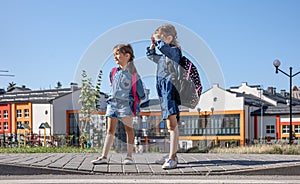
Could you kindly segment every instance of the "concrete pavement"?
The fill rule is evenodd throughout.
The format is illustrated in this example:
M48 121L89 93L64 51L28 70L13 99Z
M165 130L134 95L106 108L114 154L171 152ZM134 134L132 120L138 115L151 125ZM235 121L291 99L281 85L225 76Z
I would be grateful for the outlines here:
M182 153L178 154L179 161L178 168L170 170L163 170L160 165L154 163L156 159L160 158L166 154L160 153L151 153L133 154L134 164L130 165L121 164L127 154L115 153L109 154L109 163L104 165L93 165L90 161L96 158L100 154L90 153L29 153L27 154L0 154L0 175L37 174L116 174L133 175L135 174L144 175L201 175L205 176L212 175L239 174L262 174L267 173L272 174L271 171L275 171L279 174L286 175L299 175L300 171L300 155L249 154L218 154Z

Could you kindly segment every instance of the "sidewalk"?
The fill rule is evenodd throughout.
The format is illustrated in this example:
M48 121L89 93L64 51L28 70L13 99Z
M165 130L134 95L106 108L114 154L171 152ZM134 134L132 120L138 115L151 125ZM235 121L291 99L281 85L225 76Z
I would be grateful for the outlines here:
M152 153L134 154L133 156L135 163L131 165L123 165L122 162L126 155L127 154L116 153L110 154L109 164L93 166L90 161L96 158L99 154L61 153L34 153L32 154L0 154L0 165L5 166L22 167L30 169L43 169L58 170L68 172L76 172L84 174L134 174L157 175L206 175L217 175L235 173L258 171L262 171L272 169L297 167L299 171L300 165L300 155L291 155L247 154L192 154L182 153L178 154L179 162L177 169L167 170L163 170L160 165L153 163L157 159L166 154L160 153Z

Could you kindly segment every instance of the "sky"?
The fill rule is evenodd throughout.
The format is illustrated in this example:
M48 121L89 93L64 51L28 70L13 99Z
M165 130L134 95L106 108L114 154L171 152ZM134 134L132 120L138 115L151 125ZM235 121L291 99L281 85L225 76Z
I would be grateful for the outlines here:
M289 67L293 67L293 73L300 71L300 1L294 0L198 0L181 1L171 0L159 1L155 0L149 1L131 0L125 1L70 0L0 0L0 70L9 70L0 74L11 74L15 77L0 76L0 88L6 89L10 82L14 82L18 87L23 85L34 90L55 88L59 80L63 87L69 87L71 82L76 82L80 84L80 72L87 67L92 79L96 81L95 72L103 70L101 91L109 93L108 76L111 67L115 67L112 55L112 47L115 43L127 41L133 45L136 57L136 63L139 73L148 73L143 78L146 87L150 88L152 97L156 96L155 85L155 65L145 58L145 51L150 42L150 37L159 23L173 23L178 30L178 39L183 49L198 65L205 92L215 83L214 76L221 76L223 84L220 86L226 89L235 86L240 86L242 82L246 82L250 85L260 85L265 89L271 86L279 90L284 89L289 90L289 78L281 73L275 74L273 62L276 58L282 62L280 68L289 74ZM210 55L214 55L212 60L197 55L203 50ZM300 74L293 78L293 85L300 86ZM196 35L197 37L194 42L187 39L189 35ZM87 54L94 48L95 53L88 58ZM188 50L192 44L194 50ZM205 48L201 47L200 43L205 44ZM85 59L92 57L88 63Z

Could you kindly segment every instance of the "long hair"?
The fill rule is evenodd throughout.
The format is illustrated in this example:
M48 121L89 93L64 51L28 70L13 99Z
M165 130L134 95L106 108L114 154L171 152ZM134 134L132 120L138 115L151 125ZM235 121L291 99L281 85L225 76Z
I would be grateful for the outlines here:
M126 53L130 54L130 58L127 66L128 69L131 74L137 73L137 70L133 62L135 57L134 54L132 47L130 44L119 44L115 46L114 45L113 52L116 53L118 51L122 53L123 54L128 54Z
M172 36L173 38L170 44L172 46L174 46L181 50L180 46L177 41L177 32L174 26L170 24L167 24L163 25L157 28L155 32L156 33L157 33L161 35L162 33L165 37Z

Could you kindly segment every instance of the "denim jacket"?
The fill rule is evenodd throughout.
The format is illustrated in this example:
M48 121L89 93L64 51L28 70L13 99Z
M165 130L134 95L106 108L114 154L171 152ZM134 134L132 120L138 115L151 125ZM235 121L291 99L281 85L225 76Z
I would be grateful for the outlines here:
M167 62L168 58L171 63L171 67L173 64L173 68L175 71L177 75L178 71L178 65L180 61L181 53L181 51L176 47L172 47L167 44L162 40L157 40L159 41L155 41L155 49L150 50L150 47L147 47L147 53L146 53L148 58L157 64L157 76L156 74L157 81L160 81L164 79L171 82L172 77L172 73L169 68L167 64Z
M120 68L118 68L114 76L113 75L113 80L111 93L108 99L109 100L114 99L123 100L134 101L132 90L132 75L128 70L128 69L123 70ZM142 80L141 80L139 75L137 75L136 90L138 96L140 100L142 100L146 98L143 85ZM112 74L110 72L110 78Z

